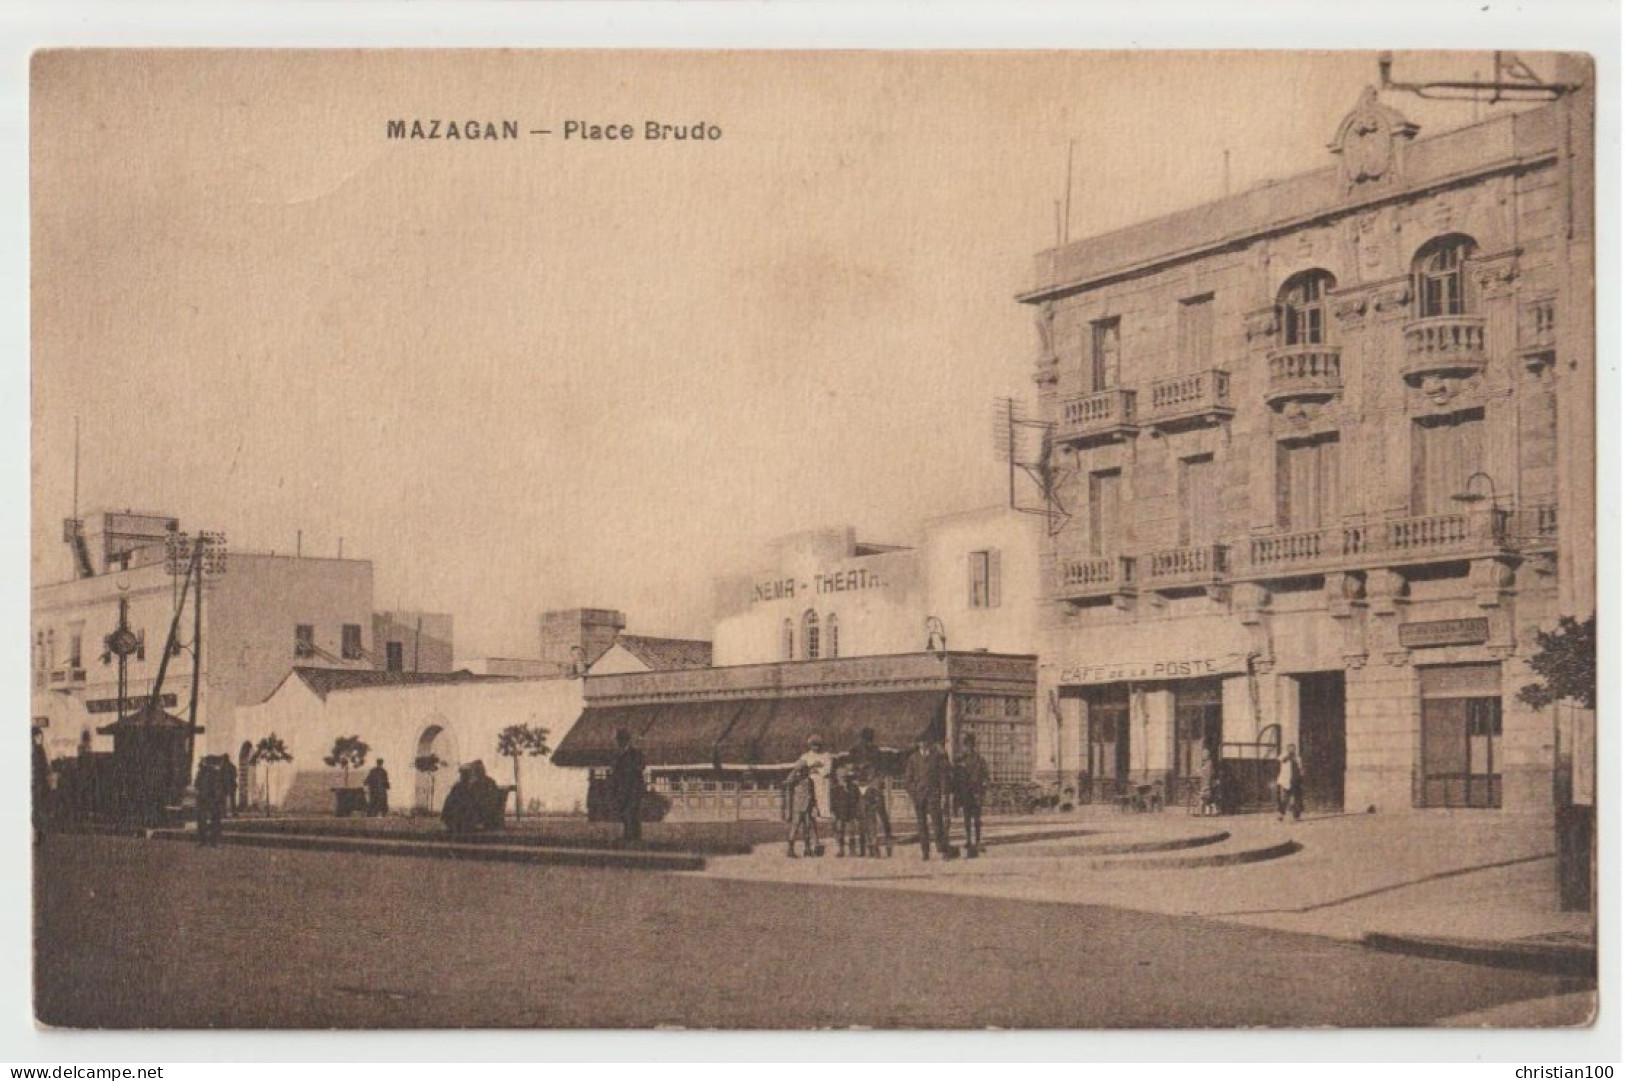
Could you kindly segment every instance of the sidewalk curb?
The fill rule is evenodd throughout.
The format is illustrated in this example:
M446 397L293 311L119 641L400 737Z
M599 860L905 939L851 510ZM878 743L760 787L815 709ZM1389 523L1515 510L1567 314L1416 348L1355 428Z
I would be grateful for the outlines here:
M283 836L227 832L221 839L223 843L253 847L395 856L635 870L674 871L697 871L705 869L706 860L699 855L593 849L551 849L532 846L470 845L445 842L354 840L329 836ZM154 830L149 835L152 839L197 843L195 832L174 830Z
M551 838L538 834L528 833L516 828L458 838L443 832L420 833L384 828L354 828L340 827L324 830L317 824L227 823L224 832L226 836L259 837L322 838L436 845L457 844L475 846L533 847L553 850L616 851L605 848L602 840L582 838ZM711 856L750 855L753 846L742 843L707 842L689 846L671 840L644 841L638 852Z
M1361 944L1375 950L1439 960L1449 960L1494 967L1557 975L1595 979L1597 975L1597 951L1592 947L1549 943L1505 942L1413 936L1372 932L1361 937Z
M1103 857L1178 851L1211 846L1232 839L1233 835L1228 830L1214 833L1151 841L1133 842L1117 842L1091 846L1087 845L1072 846L1038 843L1028 847L999 845L1008 855L1020 857L1039 856L1066 857Z
M1238 852L1201 856L1191 856L1155 859L1116 859L1091 861L1090 868L1099 870L1132 868L1161 870L1194 869L1242 865L1286 857L1301 851L1303 846L1297 842L1288 840L1271 846Z

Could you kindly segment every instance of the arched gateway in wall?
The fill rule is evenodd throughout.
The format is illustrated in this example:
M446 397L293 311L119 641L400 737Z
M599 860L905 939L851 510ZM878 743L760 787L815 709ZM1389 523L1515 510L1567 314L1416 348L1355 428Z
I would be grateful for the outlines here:
M413 807L418 810L431 813L438 812L451 785L455 783L460 762L454 736L444 718L437 716L428 723L420 735L415 748L413 765L416 781ZM422 768L430 755L439 761L438 769L433 771Z

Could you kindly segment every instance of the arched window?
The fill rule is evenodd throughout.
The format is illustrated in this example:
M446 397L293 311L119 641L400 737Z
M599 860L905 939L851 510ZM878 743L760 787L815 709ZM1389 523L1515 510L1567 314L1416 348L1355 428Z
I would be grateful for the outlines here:
M832 612L827 616L828 655L832 658L840 657L839 627L837 615Z
M1277 300L1283 346L1326 344L1327 340L1327 296L1337 283L1335 277L1323 269L1312 269L1292 276L1282 287Z
M792 619L787 618L783 621L782 630L782 652L784 660L793 660L795 656L794 650L795 634Z
M815 612L809 608L802 617L802 629L805 659L812 660L818 659L820 654L820 644L819 621Z
M1419 250L1413 262L1417 317L1426 318L1466 314L1467 310L1464 265L1476 250L1476 243L1469 237L1459 234L1452 234L1431 240Z

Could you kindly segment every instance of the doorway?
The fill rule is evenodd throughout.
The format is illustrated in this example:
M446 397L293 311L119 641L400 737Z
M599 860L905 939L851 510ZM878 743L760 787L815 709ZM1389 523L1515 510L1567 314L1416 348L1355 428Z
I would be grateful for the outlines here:
M417 743L413 765L416 773L414 808L421 812L435 813L443 802L446 792L456 780L459 761L453 736L444 724L431 723L424 729Z
M1303 770L1303 796L1306 809L1327 812L1344 811L1344 779L1346 767L1345 679L1342 671L1308 673L1296 676L1299 698L1299 747Z

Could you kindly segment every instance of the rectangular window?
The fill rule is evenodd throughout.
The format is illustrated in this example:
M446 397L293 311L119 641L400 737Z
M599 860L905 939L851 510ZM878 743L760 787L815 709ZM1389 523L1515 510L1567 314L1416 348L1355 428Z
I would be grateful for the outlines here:
M1178 476L1179 490L1179 547L1194 547L1213 543L1217 533L1218 501L1218 488L1213 455L1207 454L1181 459Z
M386 671L399 672L404 671L402 642L389 640L386 644Z
M1412 513L1418 515L1434 515L1460 512L1465 506L1453 497L1466 491L1469 479L1483 468L1485 444L1484 431L1484 413L1480 408L1446 417L1418 419L1412 429Z
M294 657L305 658L315 656L314 629L313 625L299 624L295 629Z
M1091 473L1089 480L1089 531L1090 555L1098 558L1117 554L1120 538L1120 470Z
M68 665L70 669L78 669L83 667L83 633L84 623L76 622L69 627L69 652Z
M1278 446L1277 463L1277 515L1280 528L1293 532L1318 530L1334 525L1341 514L1339 441L1336 435L1309 440L1281 442Z
M135 659L139 661L144 661L146 657L145 629L136 632L136 644Z
M1500 744L1502 729L1499 664L1429 667L1418 670L1422 710L1421 783L1418 795L1421 806L1496 808L1501 805Z
M1197 371L1211 368L1213 360L1213 293L1181 301L1178 316L1178 341L1179 359L1186 371Z
M1119 380L1120 318L1112 317L1091 323L1089 382L1089 392L1099 392L1115 387Z
M999 550L972 551L968 557L969 581L969 608L994 608L1000 605L1000 567Z
M361 626L353 624L343 624L341 634L341 652L343 659L350 660L361 659L363 654L361 634Z

